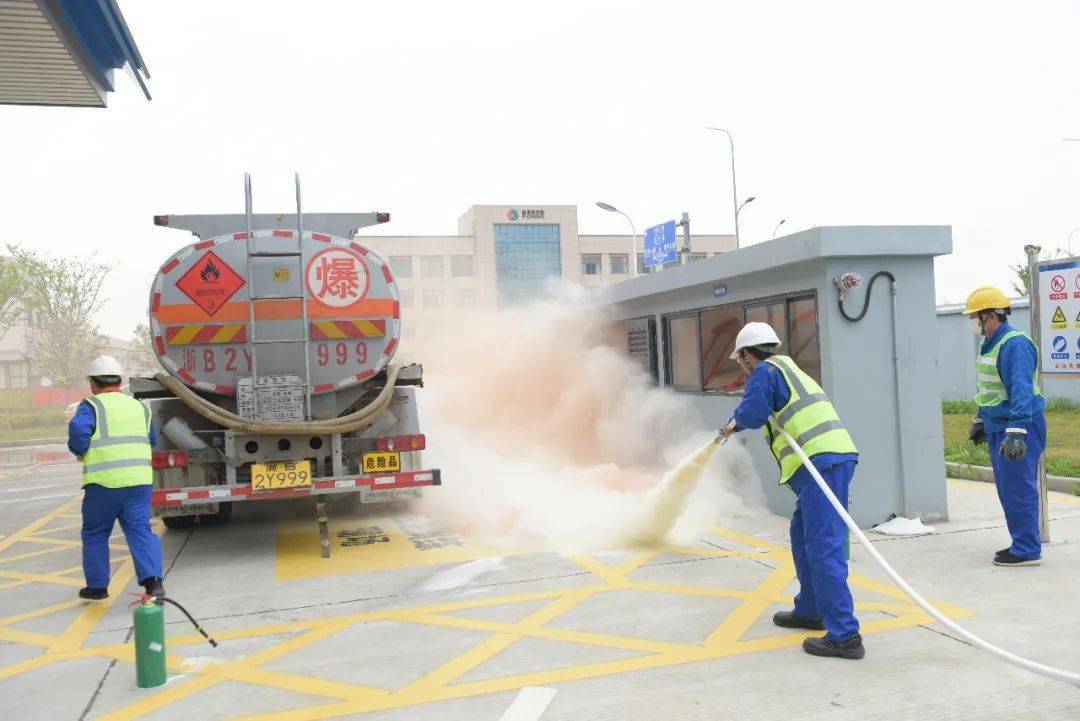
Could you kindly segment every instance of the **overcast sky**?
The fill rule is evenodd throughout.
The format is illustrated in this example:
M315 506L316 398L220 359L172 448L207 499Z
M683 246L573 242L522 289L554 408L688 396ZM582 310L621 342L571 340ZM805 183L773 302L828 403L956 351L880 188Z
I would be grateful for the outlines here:
M150 103L123 74L106 110L1 106L0 240L65 254L95 253L118 264L108 281L102 330L124 338L144 318L149 282L156 267L191 236L151 225L153 213L242 212L242 171L253 171L257 212L291 209L291 170L302 172L306 210L392 212L392 234L455 234L457 217L473 203L579 204L581 233L625 233L625 220L592 207L597 199L617 204L643 227L689 211L695 233L732 232L730 169L726 140L703 127L726 126L735 135L740 195L759 198L741 214L743 243L765 240L782 217L791 231L821 224L947 224L953 226L954 254L937 262L938 301L960 301L974 285L1006 285L1028 241L1057 247L1080 222L1080 143L1062 142L1062 136L1080 137L1080 1L1028 2L638 2L587 0L532 2L248 2L204 0L170 3L119 1L152 75Z

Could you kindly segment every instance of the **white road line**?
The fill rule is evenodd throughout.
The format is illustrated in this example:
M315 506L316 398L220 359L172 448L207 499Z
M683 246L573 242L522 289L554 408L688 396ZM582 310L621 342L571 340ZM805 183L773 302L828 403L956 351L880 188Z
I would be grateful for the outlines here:
M542 687L523 687L512 703L500 718L500 721L537 721L542 716L557 693L557 689Z
M27 486L12 488L0 488L0 493L13 493L43 490L53 488L58 488L65 487L74 490L73 484L70 482L47 485Z
M15 503L25 503L40 500L70 497L76 495L76 491L71 493L57 494L25 498L19 498L3 500L0 500L0 504Z

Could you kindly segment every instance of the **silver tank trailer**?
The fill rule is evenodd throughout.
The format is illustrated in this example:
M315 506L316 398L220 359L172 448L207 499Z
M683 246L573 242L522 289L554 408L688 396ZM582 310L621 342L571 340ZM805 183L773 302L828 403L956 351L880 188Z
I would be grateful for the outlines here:
M150 406L160 432L155 454L154 510L170 528L227 521L234 501L315 496L325 557L329 552L324 495L357 491L365 503L415 497L422 487L440 484L439 471L423 469L421 452L426 442L418 426L415 393L422 384L422 368L416 364L400 368L388 406L365 427L349 432L322 432L307 422L332 421L366 406L384 389L401 334L399 294L389 264L356 240L356 229L389 221L388 213L300 214L297 178L297 214L252 214L249 179L244 178L248 211L242 215L155 216L155 225L191 231L198 240L168 257L154 278L149 305L151 340L163 368L174 378L132 379L132 391ZM249 421L297 427L295 434L224 427L199 411L198 398ZM194 401L180 388L179 382L197 396Z

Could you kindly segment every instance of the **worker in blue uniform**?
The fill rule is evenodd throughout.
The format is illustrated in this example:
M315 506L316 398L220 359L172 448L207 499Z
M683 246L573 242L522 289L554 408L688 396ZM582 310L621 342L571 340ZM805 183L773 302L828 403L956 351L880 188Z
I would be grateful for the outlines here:
M824 637L805 638L802 648L811 655L861 659L865 654L848 582L847 531L844 522L778 428L782 428L801 446L840 503L847 507L850 486L858 459L858 450L820 386L789 357L775 354L781 343L774 329L765 323L750 322L738 333L732 357L748 377L742 399L728 424L720 431L725 438L740 430L761 428L780 467L780 481L798 496L790 527L792 553L800 589L794 600L794 611L774 614L773 622L782 627L828 631Z
M107 600L110 575L109 542L115 523L119 521L133 559L138 580L149 596L164 596L162 581L162 552L159 538L151 531L150 515L153 475L151 463L152 448L156 441L150 410L139 401L120 392L123 370L119 362L111 356L101 356L92 361L88 373L92 395L81 402L69 424L68 449L83 463L82 544L84 573L87 585L79 591L80 598L92 601Z
M1038 478L1039 460L1046 443L1045 401L1038 384L1038 349L1030 338L1007 322L1012 303L999 288L985 286L975 290L968 298L965 310L983 341L976 361L978 414L973 421L969 437L976 444L988 442L995 483L1012 540L1010 547L996 552L994 565L1009 567L1039 565L1041 557Z

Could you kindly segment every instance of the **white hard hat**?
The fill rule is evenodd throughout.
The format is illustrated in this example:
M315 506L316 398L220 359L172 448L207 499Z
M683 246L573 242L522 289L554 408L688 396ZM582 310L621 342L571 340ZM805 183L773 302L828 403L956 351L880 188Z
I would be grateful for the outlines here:
M776 332L769 324L762 322L749 322L741 329L736 338L734 350L729 357L733 360L737 359L739 351L749 347L762 346L780 346L781 342Z
M123 368L120 363L115 357L107 355L102 355L94 359L90 364L87 373L87 377L114 376L123 376L124 372Z

